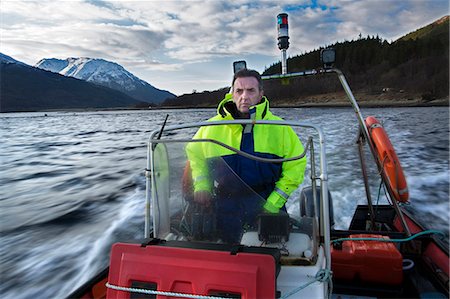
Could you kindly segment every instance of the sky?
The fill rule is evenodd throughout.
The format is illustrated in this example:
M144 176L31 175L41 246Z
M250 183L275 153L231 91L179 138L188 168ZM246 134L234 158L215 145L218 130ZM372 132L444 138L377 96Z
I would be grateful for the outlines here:
M222 88L230 85L233 73L232 61L247 60L247 67L261 71L280 60L280 52L277 46L276 16L283 12L289 14L289 27L290 45L287 56L295 56L341 41L357 39L360 34L364 37L368 35L380 37L390 42L402 36L449 14L449 0L308 0L250 1L244 0L164 1L52 0L26 1L0 0L0 52L29 65L35 65L40 59L78 57L100 58L118 63L130 72L154 86L178 95Z

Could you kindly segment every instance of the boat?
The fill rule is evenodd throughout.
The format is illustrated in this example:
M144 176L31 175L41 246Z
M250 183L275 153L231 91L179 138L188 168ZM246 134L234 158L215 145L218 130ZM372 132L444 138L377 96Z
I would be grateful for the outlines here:
M404 207L409 195L405 177L399 160L383 126L374 116L364 117L343 73L334 67L334 49L322 49L322 67L311 71L288 73L286 65L287 33L287 15L281 13L278 17L279 35L279 46L282 51L282 74L265 76L264 80L276 80L307 76L337 75L354 110L359 129L357 140L361 170L365 187L367 204L357 206L348 229L335 229L333 225L333 200L328 185L326 142L323 132L319 124L286 120L274 121L239 120L168 125L164 122L161 128L151 133L148 144L146 172L146 208L143 240L117 243L112 246L109 266L68 296L68 298L292 298L449 298L449 249L441 238L442 232L424 228ZM304 153L291 159L309 158L310 184L298 192L298 208L273 214L261 213L257 218L257 225L241 227L239 242L229 243L217 235L216 216L213 210L200 207L192 201L192 182L186 149L197 144L206 143L240 155L245 159L263 160L258 157L212 139L192 139L193 135L199 127L221 125L292 126L304 143ZM217 184L225 184L225 197L235 201L250 198L264 201L233 172L223 160L219 159L211 170ZM367 155L372 155L380 180L384 186L389 204L379 204L371 198ZM263 159L265 163L283 163L286 159ZM247 67L242 60L235 63L235 69Z

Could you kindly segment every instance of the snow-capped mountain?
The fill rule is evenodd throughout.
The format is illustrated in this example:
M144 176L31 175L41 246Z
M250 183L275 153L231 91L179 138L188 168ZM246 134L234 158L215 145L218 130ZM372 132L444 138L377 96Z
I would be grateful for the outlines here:
M21 62L7 55L0 53L0 112L35 111L39 111L51 109L61 110L72 109L91 109L116 108L118 109L140 107L148 107L148 105L122 92L72 77L68 77L31 66Z
M72 109L91 109L116 108L118 109L138 107L148 107L148 105L120 91L89 82L40 69L26 64L4 54L0 53L0 112L35 111L39 111L51 109L61 110Z
M34 66L48 71L59 73L69 64L68 60L64 60L52 58L48 59L42 59Z
M169 98L175 97L175 95L167 91L158 89L146 82L138 78L123 68L119 64L101 59L97 59L82 57L84 58L69 58L62 60L53 58L40 60L35 66L42 69L83 80L121 91L141 101L152 103L160 103Z

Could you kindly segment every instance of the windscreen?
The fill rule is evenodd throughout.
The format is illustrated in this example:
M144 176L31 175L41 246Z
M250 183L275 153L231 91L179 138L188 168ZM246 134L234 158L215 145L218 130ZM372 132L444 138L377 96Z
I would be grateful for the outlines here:
M153 229L155 237L168 240L201 241L219 243L239 243L245 232L257 230L257 223L261 215L265 214L264 205L268 196L274 188L274 183L266 182L257 186L250 186L253 182L252 177L259 175L255 171L248 173L248 169L257 169L261 167L267 169L280 169L281 163L259 162L239 155L231 150L209 141L193 140L189 142L181 142L158 143L153 151L152 200ZM279 213L287 214L282 208Z

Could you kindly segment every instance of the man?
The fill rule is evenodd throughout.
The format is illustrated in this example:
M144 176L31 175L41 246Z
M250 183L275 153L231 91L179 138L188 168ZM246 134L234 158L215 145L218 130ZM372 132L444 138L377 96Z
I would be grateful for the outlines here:
M215 211L217 220L217 228L226 242L234 242L238 241L243 226L253 226L257 215L262 212L277 213L281 209L286 210L284 206L289 196L299 185L303 180L306 163L306 158L282 163L269 163L256 161L242 156L224 147L215 144L203 142L195 142L186 147L192 173L194 200L197 204ZM277 159L298 156L303 152L303 146L291 127L278 125L249 125L224 125L201 127L195 135L193 139L213 139L245 152L259 157ZM264 95L261 77L258 72L253 70L243 69L235 74L232 83L232 93L226 95L219 105L217 110L218 114L208 121L232 120L237 119L270 120L282 120L270 112L268 100Z

